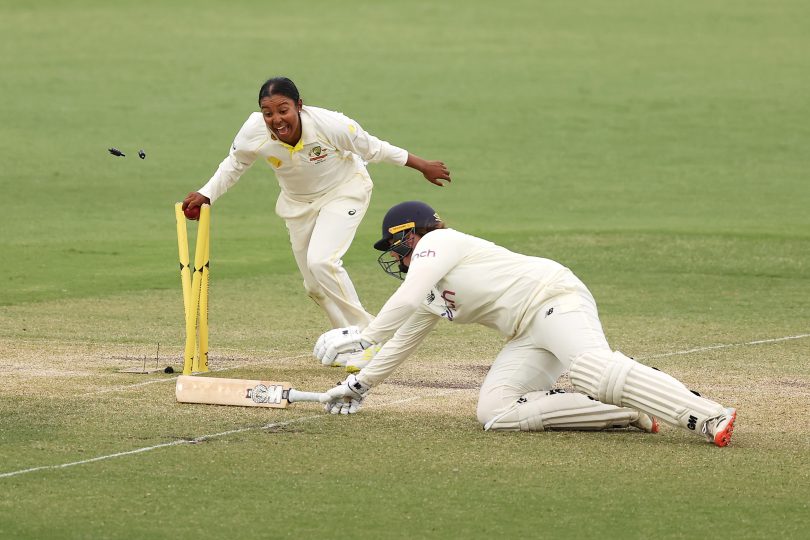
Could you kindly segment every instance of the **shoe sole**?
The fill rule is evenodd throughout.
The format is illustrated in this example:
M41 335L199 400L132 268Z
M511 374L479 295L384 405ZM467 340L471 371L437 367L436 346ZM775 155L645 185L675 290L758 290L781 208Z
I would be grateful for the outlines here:
M728 445L731 439L733 433L734 427L734 423L736 419L737 414L736 409L731 409L731 418L726 425L722 430L715 434L714 439L714 444L719 447L724 447Z
M643 424L638 420L630 424L630 426L634 427L646 433L656 434L659 433L660 425L657 419L653 416L644 414L649 418L651 423L650 423L649 427Z

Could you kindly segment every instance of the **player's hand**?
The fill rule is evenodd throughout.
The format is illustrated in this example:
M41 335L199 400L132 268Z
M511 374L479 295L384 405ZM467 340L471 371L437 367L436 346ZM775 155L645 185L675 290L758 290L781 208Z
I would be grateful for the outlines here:
M345 365L345 358L342 359L343 363L339 363L341 359L335 358L333 362L328 363L323 360L328 346L336 340L348 336L355 336L360 334L360 329L356 326L333 329L326 332L321 335L316 342L313 352L314 357L320 361L325 365L330 366L341 366Z
M427 161L425 167L422 171L426 179L432 183L439 186L444 186L443 180L451 183L450 172L446 165L440 161Z
M204 204L210 204L210 199L198 192L192 192L187 195L182 204L182 209L187 218L193 220L199 219L199 209Z
M440 186L444 185L443 181L451 182L450 171L442 161L429 161L409 153L406 165L420 171L428 181L436 185Z
M325 348L322 354L319 358L323 365L334 366L341 366L346 364L346 360L350 357L371 348L374 344L366 340L362 339L360 334L351 334L338 337L325 342Z
M371 387L363 384L356 378L354 374L351 374L343 381L325 393L330 400L325 403L324 410L332 414L354 414L359 410L366 395Z

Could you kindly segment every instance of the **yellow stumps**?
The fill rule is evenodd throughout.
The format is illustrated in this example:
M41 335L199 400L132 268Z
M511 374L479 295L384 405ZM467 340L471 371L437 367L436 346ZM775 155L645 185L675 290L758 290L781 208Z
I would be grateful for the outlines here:
M175 208L177 228L181 281L183 289L186 335L183 375L208 371L208 297L210 242L210 205L201 206L195 251L195 260L193 270L189 267L189 254L186 222L181 203L176 203Z
M205 235L203 247L204 253L201 266L195 264L196 268L195 277L200 274L199 305L199 354L195 357L192 372L208 372L208 304L210 261L210 206L205 204L201 210L199 230L204 231ZM195 261L196 259L196 250L200 249L200 236L198 236L197 248L195 250Z
M182 203L176 203L175 208L179 254L180 274L182 286L185 315L186 320L188 317L188 310L190 302L191 284L191 276L187 232L186 219L182 210Z

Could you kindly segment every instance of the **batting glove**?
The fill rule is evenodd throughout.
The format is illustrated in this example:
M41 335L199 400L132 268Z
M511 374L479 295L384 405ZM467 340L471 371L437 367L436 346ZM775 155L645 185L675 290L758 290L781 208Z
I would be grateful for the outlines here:
M326 392L329 400L325 405L324 410L332 414L355 414L360 408L367 392L372 388L364 384L359 381L354 374L350 374L345 380Z
M355 334L335 338L325 343L325 350L320 359L323 365L345 365L346 361L352 354L361 353L372 346L374 344L361 338L360 334Z
M313 350L313 355L326 366L345 366L345 357L342 363L335 363L341 360L336 358L329 362L325 361L324 358L326 352L327 346L335 340L349 336L355 335L359 335L360 329L356 326L341 328L330 330L322 334L318 339Z

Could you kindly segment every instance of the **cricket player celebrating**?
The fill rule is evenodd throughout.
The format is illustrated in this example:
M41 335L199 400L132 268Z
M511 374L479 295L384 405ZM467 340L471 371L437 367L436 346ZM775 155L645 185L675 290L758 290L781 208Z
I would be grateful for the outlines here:
M328 365L339 355L347 356L347 370L362 368L328 392L327 411L348 415L357 411L368 391L389 376L417 347L441 318L456 323L478 323L497 330L509 339L491 367L480 390L477 417L486 430L604 429L631 425L652 433L658 430L656 418L698 434L720 447L729 444L737 411L697 395L673 377L642 364L609 347L598 317L595 301L588 289L569 269L552 260L518 254L487 241L447 228L431 206L412 200L390 208L383 221L383 237L373 246L384 253L377 259L387 273L404 280L371 323L361 329L338 329L323 334L316 345L315 356ZM551 389L561 374L568 370L573 387L581 393L566 393Z
M352 282L342 265L342 258L348 249L370 203L372 184L365 163L385 162L417 169L430 182L439 186L451 179L447 168L442 161L428 161L379 139L364 131L358 123L340 113L303 104L296 86L289 78L271 78L263 84L259 93L260 112L251 114L236 136L229 154L221 163L212 178L197 192L190 193L183 202L183 209L193 219L195 209L205 203L213 203L232 186L257 159L261 159L274 169L281 190L275 208L276 212L286 223L295 260L304 279L304 286L309 295L326 313L333 328L355 325L365 327L373 318L362 306Z

